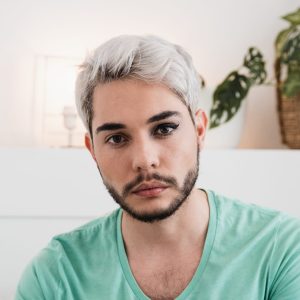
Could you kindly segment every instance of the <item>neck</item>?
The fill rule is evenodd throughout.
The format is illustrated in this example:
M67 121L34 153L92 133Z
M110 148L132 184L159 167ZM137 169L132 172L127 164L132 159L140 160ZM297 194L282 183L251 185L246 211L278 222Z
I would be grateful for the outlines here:
M131 217L128 213L124 212L122 220L122 231L127 253L134 253L136 251L147 253L163 249L169 249L174 251L196 246L200 244L203 246L208 226L209 216L209 207L206 193L201 190L194 189L183 204L175 214L164 220L153 223L147 223L139 221Z

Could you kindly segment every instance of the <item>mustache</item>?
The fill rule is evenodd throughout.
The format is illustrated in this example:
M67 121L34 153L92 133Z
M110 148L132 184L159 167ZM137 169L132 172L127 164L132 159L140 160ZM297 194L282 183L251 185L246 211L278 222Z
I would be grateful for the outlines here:
M177 181L174 177L168 176L164 176L157 173L152 173L154 174L148 174L146 175L142 174L138 175L135 179L124 186L122 194L123 194L123 197L126 197L130 192L130 191L144 181L149 181L153 179L157 180L158 181L172 185L176 187L178 187Z

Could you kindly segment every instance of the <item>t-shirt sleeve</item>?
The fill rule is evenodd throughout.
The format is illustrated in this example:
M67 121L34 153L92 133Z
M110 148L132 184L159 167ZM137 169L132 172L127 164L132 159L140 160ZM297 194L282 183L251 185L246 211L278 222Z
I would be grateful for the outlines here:
M55 242L51 242L48 247L42 250L30 263L25 269L18 284L17 289L15 295L15 300L45 300L56 299L59 287L58 264L59 253L57 251L57 245L55 245Z
M270 295L269 300L293 300L300 299L300 220L296 219L292 219L284 216L280 225L278 228L274 250L271 260L273 268L272 272L274 276L270 291Z

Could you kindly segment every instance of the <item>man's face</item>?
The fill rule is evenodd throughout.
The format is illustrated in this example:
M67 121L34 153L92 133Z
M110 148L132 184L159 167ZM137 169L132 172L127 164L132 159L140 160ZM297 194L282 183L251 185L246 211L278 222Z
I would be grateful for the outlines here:
M198 173L198 154L202 144L205 132L206 120L205 114L201 111L194 125L187 108L179 98L166 87L159 84L147 84L141 81L133 80L118 80L110 83L99 85L94 89L93 100L94 117L92 123L93 144L88 134L86 138L86 144L97 164L104 183L113 198L128 213L136 219L146 222L151 222L164 219L173 214L187 198L194 186Z

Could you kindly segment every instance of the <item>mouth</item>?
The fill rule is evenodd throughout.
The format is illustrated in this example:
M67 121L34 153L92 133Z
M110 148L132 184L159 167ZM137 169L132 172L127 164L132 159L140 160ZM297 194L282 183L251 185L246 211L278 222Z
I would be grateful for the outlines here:
M164 184L158 183L150 183L148 184L142 184L132 191L133 194L143 197L154 197L158 196L170 186Z

